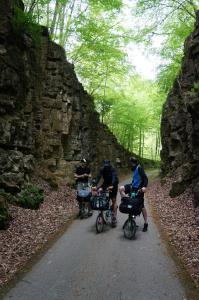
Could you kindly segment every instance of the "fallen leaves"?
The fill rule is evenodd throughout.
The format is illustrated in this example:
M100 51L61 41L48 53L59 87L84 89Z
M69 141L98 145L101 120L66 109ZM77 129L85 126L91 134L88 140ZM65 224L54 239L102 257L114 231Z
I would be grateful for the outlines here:
M171 244L175 247L176 251L183 261L187 269L195 283L199 288L199 208L194 209L192 204L193 194L191 187L187 189L184 193L177 197L173 198L169 197L169 192L173 178L169 178L162 186L159 179L156 179L150 186L147 193L147 199L156 211L160 219L160 222L165 231L166 232Z
M33 184L43 188L45 197L45 199L38 210L25 209L11 205L9 206L9 210L12 216L12 220L8 229L0 231L0 286L4 285L7 282L13 277L15 273L25 265L29 259L31 257L46 243L51 236L57 232L70 216L77 212L77 202L75 198L75 192L70 189L65 183L61 184L58 191L52 190L45 181L37 178L33 179Z

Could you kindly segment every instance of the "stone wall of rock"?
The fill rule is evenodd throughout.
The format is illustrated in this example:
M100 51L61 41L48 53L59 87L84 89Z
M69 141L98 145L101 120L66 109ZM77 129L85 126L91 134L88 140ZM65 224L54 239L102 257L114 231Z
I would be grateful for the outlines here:
M33 171L50 180L64 177L68 180L72 177L74 166L83 156L92 161L92 165L95 170L104 158L108 158L115 162L116 157L120 157L123 167L130 156L117 142L115 138L104 125L100 123L99 116L95 111L92 98L86 93L76 77L73 66L67 62L64 50L49 39L47 29L42 28L41 45L36 45L28 32L14 29L12 21L14 4L23 8L23 3L19 0L0 0L0 7L0 187L12 192L17 192L26 178L28 180Z
M174 83L173 89L168 96L167 100L163 108L163 112L161 128L162 146L162 151L161 155L162 163L162 170L163 174L174 173L176 178L170 193L173 196L179 194L185 190L187 186L193 183L195 195L195 201L194 206L199 205L199 13L198 11L196 24L194 32L188 37L185 43L184 58L182 64L181 73Z

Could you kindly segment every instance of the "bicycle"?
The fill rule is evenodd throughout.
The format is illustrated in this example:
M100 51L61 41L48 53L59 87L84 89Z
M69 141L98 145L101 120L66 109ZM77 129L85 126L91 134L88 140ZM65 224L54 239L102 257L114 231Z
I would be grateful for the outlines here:
M99 211L98 216L97 216L95 225L97 234L98 233L100 233L103 231L104 227L104 225L109 225L113 227L112 220L113 214L113 210L111 205L110 207L110 199L109 190L107 189L106 191L100 194L93 196L91 201L93 210L97 210Z
M77 199L79 203L80 209L79 216L81 219L86 218L92 215L90 212L89 208L89 204L91 197L91 187L89 182L79 182L77 185Z
M136 232L137 228L136 220L136 216L140 215L142 208L139 200L138 193L133 193L132 192L131 197L124 197L120 200L122 201L119 207L120 212L127 214L128 214L128 217L123 226L123 230L125 238L130 239L134 239L135 237Z

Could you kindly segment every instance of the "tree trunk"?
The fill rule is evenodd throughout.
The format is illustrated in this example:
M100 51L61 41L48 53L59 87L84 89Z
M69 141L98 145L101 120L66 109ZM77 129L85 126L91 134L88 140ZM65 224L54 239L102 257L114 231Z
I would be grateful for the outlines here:
M69 12L65 28L64 32L65 30L65 32L63 36L63 45L65 44L67 40L69 35L69 31L71 23L72 16L74 9L76 0L73 0L71 5L70 8L70 12Z
M141 158L141 153L142 139L142 134L141 127L139 127L139 155Z
M48 2L47 7L47 28L49 28L50 22L50 7Z
M64 31L65 15L66 8L66 4L67 3L63 4L61 8L60 19L60 33L59 40L59 44L64 47Z
M52 21L50 28L50 34L53 35L55 30L57 18L59 7L59 0L56 0L55 8Z

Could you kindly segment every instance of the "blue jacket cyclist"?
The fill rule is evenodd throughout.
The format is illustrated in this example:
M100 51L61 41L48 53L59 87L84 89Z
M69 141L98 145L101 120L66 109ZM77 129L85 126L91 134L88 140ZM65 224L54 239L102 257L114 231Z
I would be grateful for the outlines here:
M146 190L146 188L148 184L148 178L143 168L139 163L137 159L138 158L132 157L130 160L133 172L132 181L131 183L120 187L119 190L121 195L121 199L122 197L126 197L129 195L133 192L138 193L138 196L141 204L143 217L144 219L144 223L143 232L146 232L148 228L147 216L147 212L145 207L144 204L144 194Z

